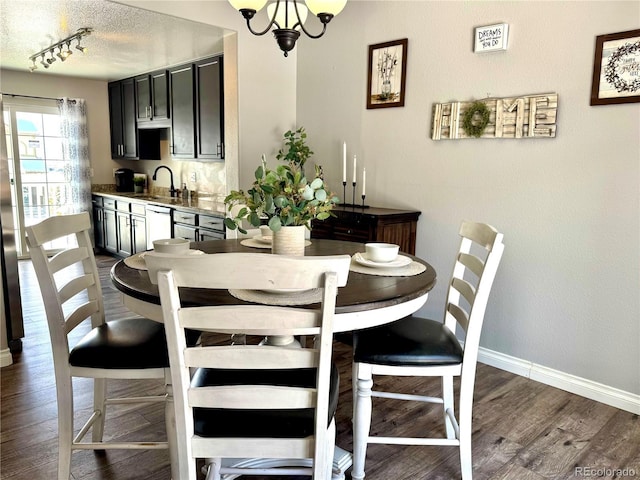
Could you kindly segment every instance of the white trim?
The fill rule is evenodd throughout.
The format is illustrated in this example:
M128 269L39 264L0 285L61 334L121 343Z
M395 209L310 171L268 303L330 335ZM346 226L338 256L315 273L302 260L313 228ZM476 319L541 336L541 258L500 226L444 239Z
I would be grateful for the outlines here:
M12 359L12 355L9 349L8 348L6 349L0 350L0 367L5 367L10 365L13 363Z
M480 347L478 358L480 362L530 379L548 385L636 414L640 416L640 395L635 394L566 373L501 353Z

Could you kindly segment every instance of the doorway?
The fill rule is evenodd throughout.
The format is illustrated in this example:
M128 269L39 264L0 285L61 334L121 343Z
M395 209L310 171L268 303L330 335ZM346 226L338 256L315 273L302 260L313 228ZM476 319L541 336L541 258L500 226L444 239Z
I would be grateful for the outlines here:
M54 100L43 100L27 104L9 102L5 100L3 107L3 117L7 149L9 181L16 247L18 258L29 258L25 238L25 227L39 222L51 216L69 213L73 211L69 162L64 158L61 131L61 117ZM67 247L61 242L47 246L52 252Z

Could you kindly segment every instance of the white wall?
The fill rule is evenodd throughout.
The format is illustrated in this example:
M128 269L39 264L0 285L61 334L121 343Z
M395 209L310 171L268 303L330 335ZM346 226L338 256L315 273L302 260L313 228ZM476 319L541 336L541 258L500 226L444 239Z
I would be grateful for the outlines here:
M418 229L417 254L434 265L441 278L421 316L440 316L457 240L457 230L463 218L491 223L505 234L506 249L488 308L481 344L486 348L635 394L640 394L640 237L640 103L589 107L595 36L639 28L640 2L504 2L350 1L322 39L298 41L297 121L307 129L316 160L324 165L328 181L337 188L341 181L340 145L344 139L367 171L367 203L378 206L415 208L422 211ZM551 92L559 95L556 139L489 140L485 139L430 141L432 103ZM407 37L409 41L405 107L367 110L365 99L368 45ZM482 55L473 53L473 27L504 22L509 24L509 51Z

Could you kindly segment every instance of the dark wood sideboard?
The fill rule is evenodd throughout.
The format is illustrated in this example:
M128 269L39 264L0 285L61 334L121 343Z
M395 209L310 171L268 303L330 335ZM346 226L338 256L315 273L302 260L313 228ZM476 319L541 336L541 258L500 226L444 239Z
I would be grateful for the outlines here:
M364 208L336 206L333 210L335 216L323 221L316 221L312 222L311 238L330 239L365 243L370 242L382 242L398 244L403 252L415 255L417 222L421 212L413 210L400 210L374 207Z

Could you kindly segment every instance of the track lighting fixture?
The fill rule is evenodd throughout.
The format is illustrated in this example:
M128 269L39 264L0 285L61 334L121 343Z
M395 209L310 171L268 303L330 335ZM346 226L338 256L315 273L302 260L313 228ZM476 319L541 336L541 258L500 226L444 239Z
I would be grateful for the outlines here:
M78 42L75 48L79 50L84 54L86 54L88 50L88 48L80 45L80 39L78 39Z
M63 39L36 53L30 56L29 59L33 64L28 68L32 72L37 69L35 62L38 57L42 57L40 63L46 68L47 68L56 61L55 55L63 62L74 52L71 49L71 42L75 40L77 41L76 48L86 54L87 48L80 45L81 40L85 36L90 35L93 29L88 27L78 29L78 30L75 34ZM45 58L46 53L50 53L50 58ZM58 53L54 52L58 49Z
M268 32L274 26L273 33L280 48L284 53L284 57L288 56L288 52L294 48L297 40L300 36L300 30L309 37L315 39L319 38L325 33L327 25L335 15L339 14L346 4L348 0L305 0L306 7L301 0L276 0L267 6L267 11L269 22L265 29L261 31L254 31L250 23L255 14L265 6L268 0L228 0L230 4L240 12L246 20L248 29L252 34L260 36ZM309 9L320 21L323 26L322 32L315 35L310 32L303 26Z

